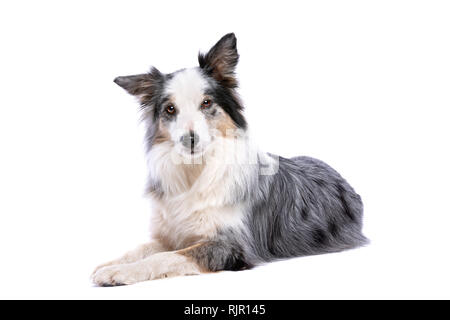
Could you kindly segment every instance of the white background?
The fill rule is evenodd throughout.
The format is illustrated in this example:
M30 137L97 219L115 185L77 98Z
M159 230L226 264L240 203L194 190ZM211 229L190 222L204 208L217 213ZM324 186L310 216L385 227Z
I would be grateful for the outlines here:
M229 1L1 1L0 10L0 298L266 298L450 298L449 261L450 206L449 201L450 13L447 1ZM146 72L152 64L164 72L197 65L197 50L205 51L227 32L236 32L241 57L238 72L250 127L264 149L284 156L307 155L322 159L337 169L360 192L365 204L365 233L372 241L369 247L342 253L294 259L270 264L250 271L221 273L148 282L129 287L99 288L92 286L88 278L95 266L117 256L147 240L150 206L142 194L146 175L142 131L135 101L111 81L115 76Z

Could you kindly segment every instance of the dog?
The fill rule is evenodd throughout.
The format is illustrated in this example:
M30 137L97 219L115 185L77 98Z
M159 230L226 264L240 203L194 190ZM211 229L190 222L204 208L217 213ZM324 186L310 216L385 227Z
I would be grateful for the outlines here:
M151 241L117 259L99 266L92 275L93 283L100 286L126 285L148 280L228 270L237 271L280 259L335 252L364 245L368 241L362 233L363 206L361 198L339 173L323 162L309 157L302 156L288 159L259 150L250 137L243 111L243 104L236 91L238 86L235 69L239 59L236 36L231 33L224 36L205 54L198 53L199 66L165 74L153 67L148 73L118 77L113 81L139 100L146 129L146 143L149 167L148 183L146 190L152 201Z

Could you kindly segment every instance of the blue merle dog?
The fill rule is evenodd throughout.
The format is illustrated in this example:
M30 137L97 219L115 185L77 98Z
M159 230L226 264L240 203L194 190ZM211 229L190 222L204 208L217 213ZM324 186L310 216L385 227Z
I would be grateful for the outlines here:
M149 73L115 78L115 83L137 98L141 106L142 116L147 128L146 141L149 169L147 192L153 204L151 241L117 259L99 266L92 275L93 283L103 286L130 284L147 280L225 270L242 270L263 263L286 258L335 252L360 246L367 242L361 231L362 227L363 205L360 197L338 173L324 162L308 157L283 158L259 150L249 137L242 103L236 91L238 83L235 74L238 57L235 34L229 33L222 38L205 54L198 54L199 66L165 74L152 67Z

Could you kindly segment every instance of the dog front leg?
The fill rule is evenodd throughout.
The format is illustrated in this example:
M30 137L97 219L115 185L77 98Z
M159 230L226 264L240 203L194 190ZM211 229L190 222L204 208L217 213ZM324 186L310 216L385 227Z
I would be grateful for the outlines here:
M93 280L97 285L104 286L109 286L127 284L131 284L142 281L185 275L192 275L223 270L239 270L249 265L244 262L242 252L231 246L223 243L215 242L203 242L181 250L169 252L162 252L152 255L145 259L130 264L114 265L100 269L94 276Z
M128 252L119 258L110 261L102 264L97 267L92 274L93 277L96 272L100 269L108 266L132 263L146 258L156 253L162 252L167 250L161 243L161 242L157 240L153 240L149 242L144 244L143 244L132 250Z

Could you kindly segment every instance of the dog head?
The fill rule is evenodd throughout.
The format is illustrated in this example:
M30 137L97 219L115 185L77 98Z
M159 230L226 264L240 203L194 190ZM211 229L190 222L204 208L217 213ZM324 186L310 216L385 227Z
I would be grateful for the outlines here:
M153 67L148 73L136 75L117 77L114 82L139 99L144 113L144 119L148 123L147 140L149 148L157 144L167 143L179 154L185 157L196 157L201 156L213 145L215 140L231 135L239 129L246 130L246 122L242 112L243 108L236 92L237 82L235 75L235 70L239 57L236 46L236 36L232 33L223 36L206 54L199 53L199 67L184 69L165 75Z

